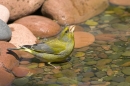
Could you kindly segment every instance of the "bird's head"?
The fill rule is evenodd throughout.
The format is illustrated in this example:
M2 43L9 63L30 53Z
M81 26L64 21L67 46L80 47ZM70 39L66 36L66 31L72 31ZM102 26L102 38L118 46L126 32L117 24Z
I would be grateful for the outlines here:
M66 41L72 39L74 39L74 35L75 25L70 25L72 26L66 26L61 32L59 36L59 39Z

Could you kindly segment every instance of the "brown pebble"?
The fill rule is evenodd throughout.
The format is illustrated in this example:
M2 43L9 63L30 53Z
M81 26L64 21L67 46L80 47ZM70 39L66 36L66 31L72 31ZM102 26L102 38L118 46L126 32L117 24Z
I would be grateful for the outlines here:
M87 46L88 46L94 42L95 41L95 37L91 34L86 32L79 31L75 31L77 32L74 32L74 36L75 44L75 48L81 48Z
M111 46L109 45L101 45L101 47L105 50L110 50Z
M100 34L95 36L96 40L105 41L111 41L115 40L115 35L111 34Z
M45 67L45 63L40 63L39 62L38 67L43 68L41 67Z
M25 26L37 37L39 37L43 38L44 37L48 37L53 36L58 34L61 30L60 26L54 21L48 18L42 16L32 15L31 16L27 16L22 18L15 21L15 23L21 24ZM24 22L27 21L29 22Z
M12 68L14 69L12 70L15 75L15 76L19 77L23 77L27 75L29 73L29 69L25 67L14 67L16 68Z

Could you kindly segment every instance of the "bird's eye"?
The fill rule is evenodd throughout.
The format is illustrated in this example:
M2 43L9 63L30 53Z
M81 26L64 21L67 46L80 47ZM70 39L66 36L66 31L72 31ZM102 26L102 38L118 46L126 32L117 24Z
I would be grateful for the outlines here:
M68 33L69 31L70 30L66 30L65 33Z

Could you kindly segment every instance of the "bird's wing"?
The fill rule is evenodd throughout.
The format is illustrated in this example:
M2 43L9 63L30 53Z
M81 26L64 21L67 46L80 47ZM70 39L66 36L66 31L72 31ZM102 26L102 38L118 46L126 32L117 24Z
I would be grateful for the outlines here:
M50 53L57 54L66 49L66 43L57 39L53 39L55 40L51 40L44 43L41 43L33 45L32 48L33 50L41 53Z

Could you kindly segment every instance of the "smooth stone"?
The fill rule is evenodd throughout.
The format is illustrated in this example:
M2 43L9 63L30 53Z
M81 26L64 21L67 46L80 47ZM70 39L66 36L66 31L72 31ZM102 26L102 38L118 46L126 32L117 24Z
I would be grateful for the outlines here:
M112 81L120 83L118 82L124 82L125 81L125 77L121 76L117 76L116 78L116 76L112 78Z
M85 63L88 65L93 65L97 64L97 61L89 61Z
M6 24L8 21L10 16L10 12L9 11L5 6L0 4L0 11L1 15L0 13L0 19L4 21Z
M122 56L130 56L130 51L126 51L122 53Z
M107 75L106 72L102 71L98 71L100 72L96 72L95 75L99 78L101 78Z
M130 76L126 76L125 81L125 82L129 82L130 84Z
M66 77L62 77L57 79L57 83L62 84L77 84L78 83L76 79Z
M94 42L95 41L95 37L90 33L85 32L81 31L76 31L75 33L74 31L74 36L75 44L74 48L81 48L87 46L88 46Z
M76 52L75 55L75 57L81 57L85 56L85 53L83 52Z
M29 78L27 77L21 77L23 78L18 78L13 81L13 85L14 84L17 86L25 86L25 83L26 85L29 81Z
M11 38L12 34L10 29L6 23L4 21L0 20L0 41L9 41Z
M12 37L10 41L9 42L13 44L17 47L25 45L32 45L36 43L35 41L38 40L36 38L29 29L24 26L20 24L12 23L13 24L9 24L10 29L11 27L12 33Z
M115 36L112 34L99 34L95 36L96 40L105 41L111 41L115 40Z
M103 59L108 58L107 54L105 53L100 53L99 52L98 57Z
M122 72L126 75L130 75L130 67L124 67L123 69L122 67Z
M98 1L92 0L71 0L73 1L67 0L66 1L64 0L65 1L61 0L56 1L54 0L48 0L46 1L45 1L42 7L41 12L44 14L42 15L47 14L48 14L52 16L54 20L55 18L56 22L57 20L59 24L66 25L79 23L84 22L84 21L93 17L99 14L105 10L109 5L108 0L102 0ZM70 12L70 9L74 9L72 10Z
M113 60L111 59L101 59L97 61L97 66L100 66L105 65L111 62Z
M130 4L129 0L109 0L109 2L113 4L120 5L129 6Z
M127 31L130 27L130 25L126 24L128 25L119 23L115 23L111 25L113 28L118 30L125 31L126 30Z
M11 70L15 67L19 65L19 61L16 59L20 58L15 54L19 52L17 51L13 51L13 52L6 50L9 48L16 48L14 45L8 42L2 41L0 41L0 64L4 66L8 69Z
M77 76L77 74L73 71L69 69L64 70L62 72L63 76L71 78L73 78Z
M130 86L130 83L126 82L121 82L117 85L120 86Z
M32 1L28 0L12 0L14 1L6 0L0 0L0 4L1 4L8 8L10 12L10 20L15 20L22 17L26 16L34 12L39 8L40 8L43 3L45 0L30 0Z
M8 72L7 71L0 68L0 86L11 86L12 83L15 78L13 74Z
M58 34L61 30L60 26L54 21L48 18L42 16L34 15L30 15L32 16L27 16L19 19L14 22L20 24L21 24L27 27L36 37L40 37L43 38L53 36ZM29 22L24 22L27 21Z
M94 77L94 73L92 72L88 72L81 74L85 77Z
M20 77L28 76L26 75L29 73L29 69L25 67L14 67L12 71L14 75L15 73L15 76Z

